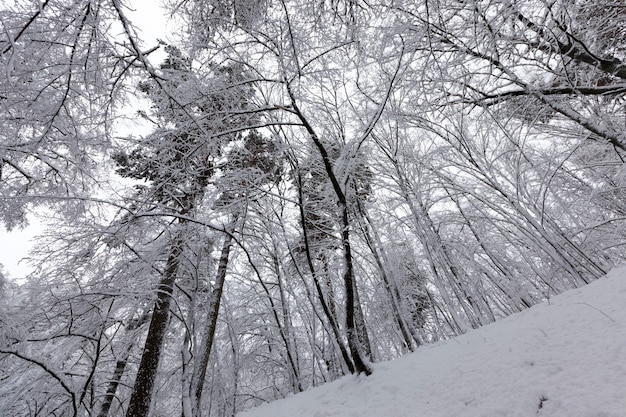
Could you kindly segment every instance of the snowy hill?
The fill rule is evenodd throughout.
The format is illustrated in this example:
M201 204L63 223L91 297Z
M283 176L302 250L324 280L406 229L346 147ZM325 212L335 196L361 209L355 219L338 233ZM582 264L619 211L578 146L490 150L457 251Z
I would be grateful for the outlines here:
M422 347L415 353L394 361L377 364L371 377L350 376L286 399L267 404L239 415L239 417L415 417L523 417L538 416L561 417L626 417L626 268L622 268L583 288L570 291L521 313L443 343Z

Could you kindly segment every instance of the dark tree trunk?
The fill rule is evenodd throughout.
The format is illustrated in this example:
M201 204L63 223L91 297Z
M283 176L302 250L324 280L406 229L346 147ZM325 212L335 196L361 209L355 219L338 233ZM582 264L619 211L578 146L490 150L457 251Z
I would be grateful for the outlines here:
M346 295L346 329L349 347L355 368L355 373L364 373L369 376L373 371L364 357L356 329L355 324L355 304L354 289L356 284L354 276L353 260L351 252L350 235L350 225L348 209L348 202L345 193L334 172L331 159L326 148L309 122L300 110L292 93L292 92L287 84L288 92L290 96L293 112L297 116L308 133L313 143L320 153L324 167L336 196L338 205L342 211L341 220L342 229L341 237L346 267L344 275L344 283Z
M148 416L164 340L169 320L171 300L180 260L182 249L182 240L180 237L175 239L170 251L164 274L159 283L157 296L143 352L127 412L125 417L144 417Z
M327 302L317 273L315 269L309 243L308 232L306 225L303 199L301 178L298 173L299 207L303 230L303 234L305 253L307 261L321 306L328 320L332 330L334 338L339 349L344 362L351 374L355 372L354 364L344 344L340 334L339 328L332 304L333 300Z
M98 415L98 417L107 417L111 406L116 394L116 392L126 367L128 357L127 354L124 358L117 361L115 369L112 378L108 384L106 393Z
M342 203L342 209L343 213L342 217L343 221L342 242L344 250L344 254L346 265L346 269L344 273L344 281L346 296L346 329L350 351L354 362L356 373L364 373L369 376L373 371L365 358L358 335L358 329L356 328L355 311L355 286L354 271L351 250L349 230L349 225L348 210L344 200Z

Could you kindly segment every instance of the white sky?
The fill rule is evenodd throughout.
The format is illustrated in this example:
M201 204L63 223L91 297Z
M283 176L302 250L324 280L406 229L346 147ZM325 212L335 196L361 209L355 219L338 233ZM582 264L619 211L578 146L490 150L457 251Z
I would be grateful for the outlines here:
M0 227L0 262L10 278L21 279L32 270L24 259L28 256L28 251L31 245L31 240L36 234L38 229L38 225L34 225L22 230L17 229L9 233Z
M171 24L168 24L167 14L161 7L162 1L158 0L154 1L148 0L131 0L126 3L135 11L128 12L127 16L130 21L138 27L140 31L139 35L144 42L144 46L149 47L156 45L156 40L161 39L167 41L171 40L167 33L172 31Z
M9 278L19 280L33 270L26 260L29 249L32 245L32 241L41 230L42 226L35 218L29 217L30 226L22 230L16 229L9 233L0 224L0 264ZM126 3L135 11L126 12L128 19L139 28L139 35L143 42L143 48L149 48L157 45L157 38L170 42L172 37L167 34L172 32L172 24L167 24L167 15L160 6L161 1L147 0L131 0ZM149 58L153 65L157 66L162 58L157 53Z

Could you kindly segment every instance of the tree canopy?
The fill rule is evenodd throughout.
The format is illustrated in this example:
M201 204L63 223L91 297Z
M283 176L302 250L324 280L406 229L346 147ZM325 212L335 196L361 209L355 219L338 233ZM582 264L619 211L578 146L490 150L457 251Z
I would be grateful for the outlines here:
M565 290L588 284L623 262L626 239L626 135L626 7L607 1L354 0L302 1L203 0L169 1L158 12L168 14L178 29L176 40L143 47L136 29L145 22L129 19L133 1L105 0L16 0L0 9L0 119L0 221L7 230L23 228L35 212L48 224L31 253L36 270L22 281L0 276L0 414L15 416L227 416L352 373L370 375L372 362L387 360L518 312Z

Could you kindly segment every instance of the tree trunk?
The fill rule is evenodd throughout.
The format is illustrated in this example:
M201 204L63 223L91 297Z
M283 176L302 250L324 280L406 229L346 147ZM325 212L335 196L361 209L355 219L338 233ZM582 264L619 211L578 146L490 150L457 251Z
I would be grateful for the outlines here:
M341 203L343 224L342 237L342 241L346 266L344 274L344 281L346 296L346 330L348 338L348 343L354 364L356 373L364 373L369 376L373 371L365 358L359 338L355 317L355 286L356 284L354 274L353 261L350 242L348 209L344 199Z
M397 284L393 278L388 275L383 259L386 260L385 251L381 248L380 239L372 225L370 217L357 200L357 207L364 220L362 227L363 232L365 236L365 240L371 251L375 261L379 269L381 276L389 297L393 313L403 338L403 344L407 350L414 351L421 343L415 331L405 319L402 310L402 302Z
M170 307L173 291L182 252L182 237L177 237L172 245L164 274L159 283L157 296L144 348L128 408L126 417L144 417L148 416L164 340L169 321Z
M286 352L289 362L291 384L294 394L302 391L303 389L300 376L298 359L297 354L297 350L295 346L295 340L292 335L292 326L287 297L285 293L284 282L282 276L278 259L275 252L273 255L273 261L277 279L282 311L281 309L283 324L282 326L284 330L280 332L284 340Z
M327 150L313 128L299 108L291 90L287 84L288 92L290 96L292 107L295 115L297 116L308 133L313 143L319 152L327 175L331 183L336 196L338 205L341 211L341 221L342 229L341 238L344 257L346 264L344 276L344 283L346 295L346 331L350 350L356 373L364 373L369 376L373 371L364 357L356 329L355 324L355 304L354 289L355 283L353 263L350 240L350 225L347 200L346 195L335 174L332 166L332 162Z
M98 417L107 417L111 406L116 394L117 389L119 385L126 366L127 365L128 355L125 355L124 358L120 359L116 362L116 366L113 374L111 379L108 384L106 393L98 415Z
M374 355L375 353L372 347L364 315L359 293L358 288L355 280L354 285L354 299L355 321L355 325L359 341L364 351L364 353L369 360L376 363L376 358Z
M214 339L219 311L226 275L229 259L230 249L232 245L232 230L225 234L225 239L222 247L215 285L212 292L209 308L206 320L206 325L200 349L200 356L199 361L195 366L192 378L193 412L193 416L200 416L200 408L205 378Z
M116 361L116 366L112 376L107 386L106 394L100 407L100 411L98 413L98 417L107 417L116 394L119 385L127 364L130 353L134 344L134 340L132 338L127 348L126 347L122 357ZM131 320L126 327L126 331L129 332L136 330L146 323L149 316L145 311L138 319Z
M310 271L314 282L320 303L332 329L335 340L345 364L351 373L355 372L354 364L342 340L339 329L336 317L333 313L330 304L326 300L316 271L314 265L308 238L308 233L305 220L304 204L301 183L301 179L298 173L299 210L303 229L303 235L305 250L305 254Z

